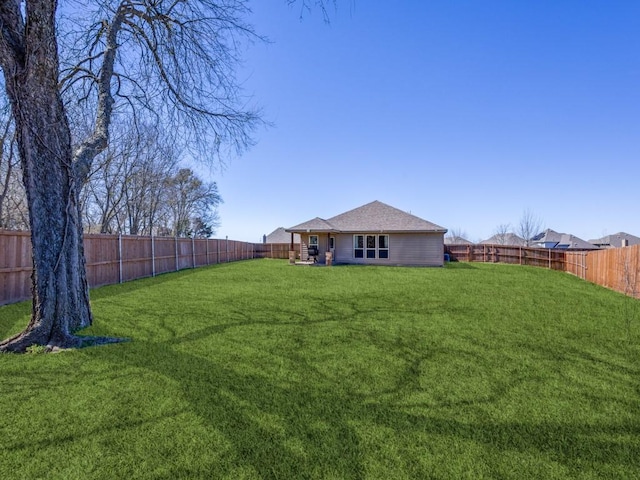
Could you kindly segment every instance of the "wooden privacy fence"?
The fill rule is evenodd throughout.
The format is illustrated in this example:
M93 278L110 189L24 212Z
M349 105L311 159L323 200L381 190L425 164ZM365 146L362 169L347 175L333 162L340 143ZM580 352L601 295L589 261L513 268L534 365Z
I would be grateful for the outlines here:
M582 251L572 251L514 246L474 244L465 245L445 245L445 251L453 260L475 262L485 262L508 263L541 267L568 272L588 281L640 299L640 245L613 249Z
M575 274L588 281L623 293L640 299L640 244L634 246L585 252L566 252L568 266L572 268L577 265L583 264L583 271L566 270Z
M525 265L541 267L557 270L565 270L565 251L559 250L525 247L488 244L463 244L459 245L445 245L445 252L449 254L452 259L460 261L494 263L504 263Z
M88 282L91 287L123 282L135 279L183 269L247 259L260 258L288 259L290 243L270 244L241 242L225 239L200 239L165 237L86 234L84 240ZM472 244L468 245L445 245L445 252L451 259L461 261L507 263L541 267L568 272L588 281L635 297L640 298L640 245L613 249L578 252L550 249L497 245ZM0 230L0 305L17 302L30 298L32 265L30 236L29 232ZM294 249L299 250L299 245L295 244Z
M135 279L183 269L256 258L288 258L289 244L259 244L223 239L200 239L165 237L85 234L84 243L88 283L91 287L124 282ZM22 231L8 231L0 230L0 305L21 301L31 297L31 278L32 266L30 233Z

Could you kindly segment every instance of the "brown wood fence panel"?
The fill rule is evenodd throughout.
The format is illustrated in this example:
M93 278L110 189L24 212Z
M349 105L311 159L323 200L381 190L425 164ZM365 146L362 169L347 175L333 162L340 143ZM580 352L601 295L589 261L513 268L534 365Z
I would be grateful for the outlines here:
M588 255L596 252L578 252L567 251L565 254L565 271L572 274L577 276L583 279L587 279L587 261Z
M512 263L541 267L568 272L588 281L635 297L640 299L640 245L612 249L585 251L571 251L525 247L516 247L497 245L445 245L445 251L454 260L472 262L489 262Z
M196 267L210 265L209 261L210 259L209 254L209 250L208 246L209 240L207 239L194 239L194 252L193 256L194 260L194 266Z
M122 236L119 240L121 244L121 268L122 276L120 281L124 282L138 278L153 276L154 272L152 252L152 238L145 236Z
M462 245L445 245L445 253L449 254L451 259L459 261L493 263L503 263L516 264L548 268L556 270L564 270L565 260L565 251L559 250L489 244L466 244Z
M20 301L31 296L31 279L32 265L30 232L6 231L0 230L0 305Z
M640 245L589 252L586 258L586 280L640 299Z
M193 261L192 240L189 238L178 238L177 241L177 270L189 268L193 268Z
M84 237L85 254L88 284L92 286L99 286L116 283L120 282L120 261L119 254L118 235L94 234L86 234Z
M254 244L254 254L255 258L262 258L285 259L289 259L289 251L291 247L290 243L276 243L268 244L262 243L264 244ZM299 242L294 245L294 250L299 251L300 247Z
M253 258L269 258L288 259L290 243L274 244L256 244L224 239L199 239L164 237L145 237L87 234L84 239L88 281L91 287L115 283L177 270ZM498 245L445 245L445 251L454 260L474 262L494 262L527 265L567 271L588 281L640 298L640 245L615 249L580 252ZM0 230L0 305L28 299L31 295L31 276L32 266L30 236L29 232Z
M85 234L84 239L87 277L90 287L112 284L174 271L182 269L268 256L267 252L263 250L263 245L225 239L195 239L187 238ZM31 297L31 274L32 270L30 232L0 230L0 305L26 300ZM278 251L278 258L288 258L288 245L286 256Z

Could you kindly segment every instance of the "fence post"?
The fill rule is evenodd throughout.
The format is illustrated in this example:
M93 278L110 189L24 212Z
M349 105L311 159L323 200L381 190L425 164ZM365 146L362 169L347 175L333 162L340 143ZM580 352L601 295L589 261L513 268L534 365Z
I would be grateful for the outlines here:
M119 268L119 283L123 283L123 269L122 248L122 236L120 232L118 235L118 246Z
M176 271L180 270L179 269L179 265L178 248L178 239L177 235L174 237L175 241L175 255Z
M548 269L551 269L551 249L549 249L548 254Z
M225 253L226 261L228 264L229 260L229 256L228 243L228 236L226 236Z
M153 233L151 233L151 245L152 265L152 277L156 277L155 258L155 242Z
M205 248L206 250L206 264L209 265L210 265L209 252L209 246L208 244L209 238L206 238Z
M194 237L191 237L192 251L192 268L195 268L196 266L195 246L195 241Z

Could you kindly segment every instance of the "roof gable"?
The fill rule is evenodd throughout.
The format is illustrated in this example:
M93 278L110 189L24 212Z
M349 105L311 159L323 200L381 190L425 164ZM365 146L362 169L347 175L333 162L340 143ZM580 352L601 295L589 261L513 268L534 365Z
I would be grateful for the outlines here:
M433 223L378 201L372 202L338 215L327 220L332 225L340 231L355 232L381 231L398 232L420 231L425 232L446 232L446 229Z
M594 245L579 238L574 235L563 233L559 233L550 229L548 229L533 238L536 244L544 246L546 248L571 249L577 249L582 250L595 249L599 248Z
M280 227L275 230L266 236L265 243L290 243L291 238L291 234L285 231L284 227ZM300 243L300 234L294 234L294 243Z
M318 231L325 232L332 232L336 230L332 225L325 220L319 217L315 217L314 219L310 220L289 228L285 231L292 232Z
M603 238L589 240L589 242L595 245L604 246L620 247L625 246L629 246L633 245L640 244L640 238L636 236L629 234L625 232L618 232L618 233L601 237Z
M326 220L318 217L287 229L290 232L304 232L308 231L323 232L430 232L446 233L446 229L433 223L378 201L374 201L359 207L348 211Z
M480 244L495 244L509 246L526 246L526 241L521 237L513 233L507 233L505 234L496 234L489 238L480 242Z

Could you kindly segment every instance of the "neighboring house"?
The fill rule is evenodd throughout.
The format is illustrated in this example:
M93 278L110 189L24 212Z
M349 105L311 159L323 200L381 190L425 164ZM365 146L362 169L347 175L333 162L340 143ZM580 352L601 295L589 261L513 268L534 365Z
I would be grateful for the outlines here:
M505 234L496 234L489 238L480 242L480 244L491 244L495 245L516 246L526 246L527 244L526 240L519 236L513 233L507 233Z
M445 245L471 245L474 243L462 237L458 236L445 236L444 241Z
M598 249L598 247L571 234L559 233L550 229L548 229L531 238L531 246L535 247L553 249L578 250L593 250Z
M626 246L630 246L640 244L640 238L630 234L624 232L620 232L615 234L606 236L598 239L589 240L589 243L601 248L618 248Z
M306 261L309 248L319 250L318 261L325 264L326 252L331 252L333 262L352 264L400 265L423 266L442 266L444 262L444 235L447 229L378 201L375 201L325 220L318 217L287 229L291 233L301 234L300 258Z
M269 234L263 237L263 243L270 244L291 244L291 234L286 231L284 227L280 227L275 230ZM293 242L296 244L299 244L301 240L299 234L294 234Z

